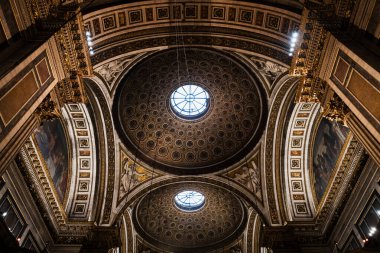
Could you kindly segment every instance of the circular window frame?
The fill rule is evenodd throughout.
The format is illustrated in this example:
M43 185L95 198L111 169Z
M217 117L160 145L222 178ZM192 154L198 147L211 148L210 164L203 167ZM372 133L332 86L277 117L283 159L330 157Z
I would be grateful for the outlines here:
M206 203L206 197L201 192L194 190L183 190L179 192L173 197L173 203L175 207L181 211L186 212L195 212L199 211L205 207ZM192 206L191 205L187 206L186 204L181 204L179 200L177 200L178 196L181 194L186 194L187 192L200 194L202 199L200 202Z
M167 102L171 112L178 118L188 121L197 121L201 119L206 115L209 113L211 107L212 101L212 95L208 89L203 85L196 82L185 82L178 86L173 89L169 94ZM207 99L205 107L203 111L195 115L188 115L181 113L181 111L177 106L177 108L173 105L172 101L174 93L179 89L183 87L188 85L190 85L198 87L202 89L207 95Z

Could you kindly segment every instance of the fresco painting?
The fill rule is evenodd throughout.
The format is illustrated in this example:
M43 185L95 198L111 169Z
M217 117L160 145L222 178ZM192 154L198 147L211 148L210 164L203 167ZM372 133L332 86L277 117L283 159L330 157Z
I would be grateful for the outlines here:
M46 164L60 200L63 203L64 198L67 186L68 174L68 148L64 131L63 127L59 119L54 119L50 121L45 121L40 127L36 129L34 135Z
M349 129L338 123L334 121L333 122L323 118L319 125L315 139L313 151L313 163L314 185L316 195L318 202L320 202L328 185L331 175L334 170L337 161L341 152L349 131Z

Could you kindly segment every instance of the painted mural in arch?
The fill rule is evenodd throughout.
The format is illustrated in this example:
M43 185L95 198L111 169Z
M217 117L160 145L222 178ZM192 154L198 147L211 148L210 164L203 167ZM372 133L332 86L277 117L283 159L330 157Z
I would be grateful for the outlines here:
M65 133L61 121L58 119L52 119L54 120L45 121L40 127L35 130L34 135L42 155L44 159L57 192L59 199L63 203L66 190L67 186L69 161L68 148Z
M313 164L314 186L315 192L318 202L320 202L326 190L338 159L343 147L345 141L349 132L348 128L334 121L333 122L323 118L320 123L317 132L314 142L313 153Z

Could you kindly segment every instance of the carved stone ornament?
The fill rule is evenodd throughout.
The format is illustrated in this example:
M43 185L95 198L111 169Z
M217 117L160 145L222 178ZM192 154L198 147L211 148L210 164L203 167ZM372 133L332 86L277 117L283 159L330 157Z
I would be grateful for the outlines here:
M87 97L86 97L82 78L76 71L72 71L70 77L71 78L66 78L60 81L56 86L58 91L57 93L59 94L58 98L61 104L62 107L64 103L84 103L87 101Z
M120 180L119 199L123 198L127 193L131 191L137 186L146 181L158 176L158 174L150 170L146 169L137 163L126 155L121 151L121 167Z
M52 99L50 94L48 94L35 111L35 113L39 119L41 123L46 120L50 120L54 118L57 118L60 113L56 107L56 104Z
M261 181L260 160L260 153L256 153L251 159L239 167L228 172L222 175L229 178L245 187L254 193L258 198L258 199L262 200L262 185Z
M268 81L271 85L272 85L276 78L283 73L289 70L285 67L271 61L262 58L256 57L250 57L251 60L259 71Z
M349 112L348 108L338 95L334 93L334 94L326 106L323 113L324 117L328 119L328 120L335 121L344 125L346 125L346 116Z

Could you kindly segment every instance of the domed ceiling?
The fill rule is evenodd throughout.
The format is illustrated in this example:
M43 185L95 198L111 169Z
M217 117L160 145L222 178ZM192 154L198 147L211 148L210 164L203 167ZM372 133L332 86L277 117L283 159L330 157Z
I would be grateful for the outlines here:
M182 182L164 186L149 193L135 206L133 213L133 217L136 230L145 240L160 248L173 252L205 252L226 246L239 238L246 225L246 211L242 203L235 195L224 189L205 183L198 183ZM197 211L191 212L179 210L174 201L176 194L185 190L197 191L205 196L205 203L204 207Z
M175 174L197 174L220 170L243 158L257 143L262 134L267 112L266 99L260 86L252 75L246 70L244 66L231 57L212 50L196 48L181 48L167 50L148 57L131 69L119 86L114 107L115 124L121 138L132 153L150 165ZM200 87L194 94L188 94L188 99L203 88L209 95L207 109L198 117L187 118L178 114L171 104L171 95L178 88L185 85L194 85ZM179 93L186 93L183 89Z

